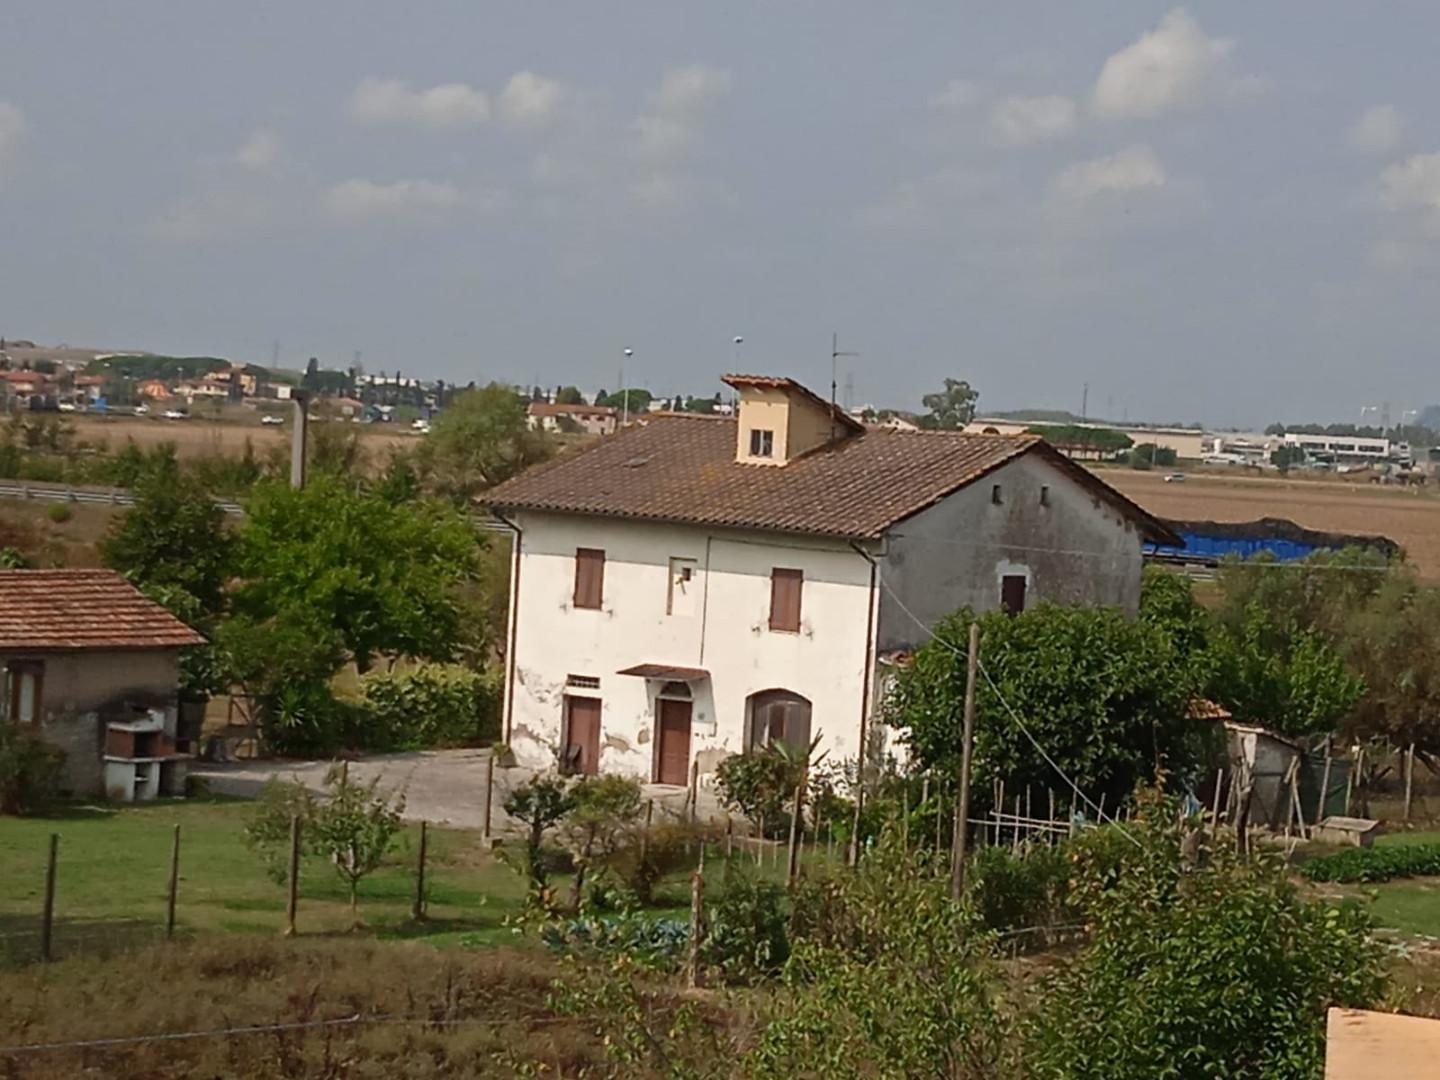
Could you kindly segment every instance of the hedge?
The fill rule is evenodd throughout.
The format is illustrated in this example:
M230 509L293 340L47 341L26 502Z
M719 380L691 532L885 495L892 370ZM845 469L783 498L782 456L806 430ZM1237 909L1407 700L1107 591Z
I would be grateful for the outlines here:
M403 673L370 673L363 679L363 708L368 714L364 739L368 749L420 749L453 746L476 746L492 744L500 735L501 681L499 671L477 671L456 665L428 665Z
M1312 859L1300 866L1300 873L1311 881L1343 883L1379 882L1402 877L1440 874L1440 842L1407 846L1358 848Z

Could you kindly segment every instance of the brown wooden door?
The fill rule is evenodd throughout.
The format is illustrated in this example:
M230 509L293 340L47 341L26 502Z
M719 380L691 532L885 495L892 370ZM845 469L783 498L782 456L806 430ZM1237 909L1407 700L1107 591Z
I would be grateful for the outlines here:
M689 778L692 702L661 699L659 703L657 783L685 786Z
M581 697L566 697L567 719L567 733L564 763L569 772L592 775L597 773L600 746L601 700L597 698Z

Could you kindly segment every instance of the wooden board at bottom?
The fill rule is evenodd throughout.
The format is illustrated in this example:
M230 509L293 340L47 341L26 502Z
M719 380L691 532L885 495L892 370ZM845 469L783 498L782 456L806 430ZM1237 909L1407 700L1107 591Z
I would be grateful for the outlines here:
M1325 1080L1421 1080L1425 1078L1440 1078L1440 1020L1371 1011L1331 1008L1328 1013L1327 1026Z

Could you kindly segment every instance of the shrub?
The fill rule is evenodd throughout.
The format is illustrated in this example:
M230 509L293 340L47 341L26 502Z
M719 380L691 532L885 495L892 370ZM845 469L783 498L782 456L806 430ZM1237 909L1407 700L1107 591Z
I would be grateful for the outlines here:
M0 546L0 569L26 569L30 567L30 561L21 551L14 547L8 546Z
M1065 847L1038 846L1017 854L1002 846L986 846L978 850L967 868L967 887L978 916L989 929L999 931L1056 925L1064 921L1070 865Z
M313 854L313 838L303 826L313 818L316 802L314 795L301 783L272 778L265 786L243 829L245 844L259 857L267 876L277 883L285 883L288 867L291 821L298 816L302 824L302 854Z
M711 839L705 830L679 822L651 827L642 844L639 830L634 830L625 845L616 850L609 860L608 868L629 895L628 899L636 905L647 906L655 902L655 887L664 879L696 864L696 846Z
M733 755L721 762L717 771L718 790L726 805L739 811L757 825L763 822L766 836L777 837L788 834L791 805L796 787L805 778L807 754L777 742L752 753Z
M487 745L500 735L501 682L497 671L475 671L457 665L426 665L405 673L372 673L365 676L362 684L365 704L371 714L368 735L376 743L367 749L410 749L435 747Z
M1083 847L1076 851L1076 898L1085 908L1092 934L1091 944L1041 987L1036 1008L1024 1019L1025 1075L1039 1079L1102 1076L1126 1080L1171 1075L1282 1079L1319 1076L1323 1054L1326 1008L1372 1006L1384 989L1383 950L1371 936L1369 919L1360 909L1301 901L1277 860L1264 857L1241 863L1227 847L1208 853L1175 826L1174 803L1160 803L1127 824L1120 838L1127 850L1123 872L1114 875L1108 845L1093 864Z
M57 798L63 775L64 752L15 724L0 720L0 813L15 815L41 812Z
M722 888L707 904L707 930L702 946L702 960L709 967L719 970L727 981L746 983L773 976L784 966L790 951L784 888L776 883L760 880L745 864L732 862L727 868Z
M549 869L543 846L545 833L556 825L571 810L572 798L565 782L558 777L541 775L516 788L507 795L502 806L507 815L526 825L525 843L517 860L510 859L509 853L502 848L502 857L527 878L532 899L539 899L546 907L550 901L547 894Z
M1440 874L1440 844L1429 843L1406 846L1353 849L1310 859L1300 867L1300 873L1311 881L1344 883L1379 882L1402 877Z
M64 523L70 520L72 516L72 511L68 503L62 502L51 503L47 508L46 515L50 521L59 524Z
M572 885L572 906L578 910L584 896L587 874L592 867L603 867L622 845L629 830L639 816L641 805L641 789L635 780L618 775L583 776L571 785L568 792L570 804L560 824L561 839L574 861L575 873Z

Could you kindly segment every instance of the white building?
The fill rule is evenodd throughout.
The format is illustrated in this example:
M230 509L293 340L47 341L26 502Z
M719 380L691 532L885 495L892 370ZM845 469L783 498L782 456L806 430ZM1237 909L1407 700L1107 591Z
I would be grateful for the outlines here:
M612 434L618 426L618 411L612 407L580 404L561 404L541 402L532 402L527 407L529 425L533 430L538 428L553 433L569 432L600 436Z
M1162 524L1035 436L995 436L866 428L790 379L734 375L725 380L740 392L739 417L651 416L586 450L538 467L491 492L491 509L516 531L504 714L506 741L526 764L624 772L663 783L684 784L693 766L708 775L724 757L778 739L802 744L815 736L834 761L858 756L867 739L887 662L925 642L930 624L960 607L1019 610L1035 599L1136 608L1139 596L1142 539L1175 540Z

